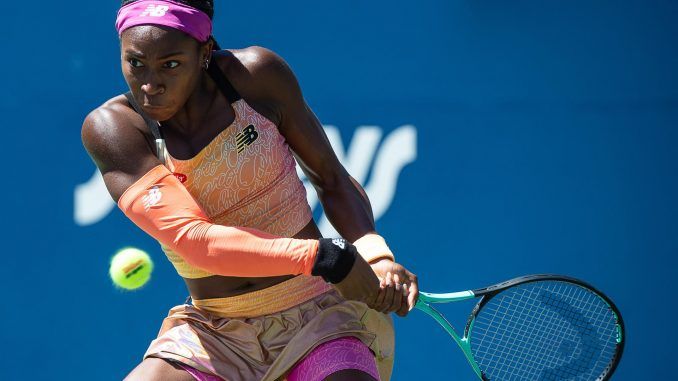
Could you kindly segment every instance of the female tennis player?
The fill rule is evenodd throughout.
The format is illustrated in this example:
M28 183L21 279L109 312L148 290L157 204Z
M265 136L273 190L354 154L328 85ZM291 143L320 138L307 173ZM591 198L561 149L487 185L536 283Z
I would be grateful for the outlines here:
M369 201L361 187L350 177L335 156L318 120L305 102L293 73L281 58L265 48L253 47L240 50L220 50L212 36L213 0L123 0L115 23L120 36L122 72L131 92L112 98L89 114L83 124L82 137L84 145L101 172L111 196L134 223L160 242L164 251L186 283L193 302L173 307L140 363L126 378L130 380L305 380L390 380L394 351L393 329L388 313L405 316L414 305L418 294L417 277L395 261L383 238L376 234ZM321 238L296 171L294 156L313 183L328 216L345 240Z

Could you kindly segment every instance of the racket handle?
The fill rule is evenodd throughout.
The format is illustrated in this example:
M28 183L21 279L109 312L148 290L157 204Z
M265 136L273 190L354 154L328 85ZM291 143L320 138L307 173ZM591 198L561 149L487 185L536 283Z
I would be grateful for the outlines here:
M436 293L420 292L418 302L433 303L446 303L459 301L473 298L476 296L472 291L469 290L465 291L449 293Z

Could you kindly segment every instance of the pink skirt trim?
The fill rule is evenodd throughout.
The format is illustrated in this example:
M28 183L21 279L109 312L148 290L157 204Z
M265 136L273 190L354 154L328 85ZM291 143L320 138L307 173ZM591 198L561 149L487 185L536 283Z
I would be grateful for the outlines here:
M322 344L316 348L307 356L294 366L285 380L290 381L321 381L333 373L343 370L359 370L369 374L376 380L380 380L374 356L368 347L359 339L352 337L343 337ZM179 366L190 374L198 381L223 381L220 377L202 372L188 365L176 362Z
M322 344L314 349L311 353L294 366L287 377L287 381L321 381L330 375L336 372L349 369L362 371L369 374L376 380L380 380L374 355L366 345L358 339L353 337L343 337Z

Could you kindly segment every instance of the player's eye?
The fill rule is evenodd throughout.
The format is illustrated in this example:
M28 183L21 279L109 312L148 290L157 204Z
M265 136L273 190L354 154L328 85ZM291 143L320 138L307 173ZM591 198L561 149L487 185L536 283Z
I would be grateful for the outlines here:
M166 68L168 68L172 69L177 67L181 64L177 61L169 61L164 64L165 69Z
M131 58L127 60L131 66L135 68L143 67L144 66L142 62L134 58Z

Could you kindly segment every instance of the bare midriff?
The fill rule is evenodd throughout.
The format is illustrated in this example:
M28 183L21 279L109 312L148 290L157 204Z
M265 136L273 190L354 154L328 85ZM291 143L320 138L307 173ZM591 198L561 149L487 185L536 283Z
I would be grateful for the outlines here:
M220 298L239 295L273 286L294 277L290 275L285 276L265 277L255 277L251 278L239 277L211 276L202 278L192 279L183 278L193 299L205 299ZM293 238L306 239L319 239L321 235L314 221L312 219L303 229L293 236Z

